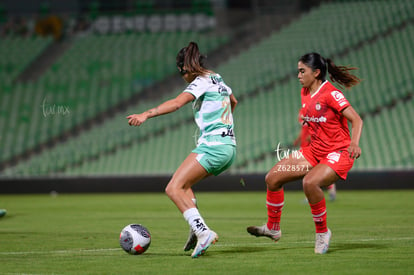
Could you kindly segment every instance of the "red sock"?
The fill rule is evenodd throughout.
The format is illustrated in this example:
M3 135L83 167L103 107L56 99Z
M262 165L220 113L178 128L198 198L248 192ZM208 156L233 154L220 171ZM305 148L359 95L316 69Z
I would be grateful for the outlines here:
M273 230L280 230L280 222L282 210L284 203L284 192L282 188L280 191L273 191L267 190L267 199L266 203L268 215L268 220L267 225L268 229Z
M323 233L328 231L327 226L327 215L325 198L319 202L315 204L309 204L311 208L313 219L315 223L316 233Z

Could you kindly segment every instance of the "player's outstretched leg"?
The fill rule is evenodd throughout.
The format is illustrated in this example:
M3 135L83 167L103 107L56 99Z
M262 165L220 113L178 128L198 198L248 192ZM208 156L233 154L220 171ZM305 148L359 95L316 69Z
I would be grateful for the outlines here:
M248 233L257 237L265 236L271 239L276 242L280 239L281 235L280 225L280 221L282 212L282 209L284 205L284 192L282 188L281 190L277 191L273 191L267 190L266 206L267 206L268 219L267 223L262 226L251 226L247 228Z
M281 230L272 230L268 229L267 225L265 224L262 226L253 226L247 227L248 234L249 233L257 237L261 237L262 236L267 237L271 239L276 242L280 239L282 234Z
M267 217L268 215L267 223L262 226L251 226L247 228L248 233L258 237L264 236L269 238L276 242L281 238L282 233L280 227L280 223L284 201L284 194L283 185L288 182L296 180L305 176L311 166L309 162L302 156L301 157L295 156L290 156L292 157L285 158L278 162L267 174L265 178L267 189L266 199ZM287 171L286 167L294 167L305 167L307 169L291 171Z

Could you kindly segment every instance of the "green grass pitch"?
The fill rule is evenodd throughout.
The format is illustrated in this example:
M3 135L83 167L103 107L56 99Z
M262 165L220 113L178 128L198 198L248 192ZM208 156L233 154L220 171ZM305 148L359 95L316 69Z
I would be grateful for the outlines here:
M201 213L209 226L219 234L219 242L209 248L205 255L197 259L192 259L189 252L181 251L188 234L188 225L171 201L163 194L144 193L138 194L76 194L40 195L0 195L0 208L7 208L8 214L0 219L0 274L414 274L414 190L388 191L338 191L337 201L328 203L328 225L333 233L330 251L325 255L315 255L313 251L314 245L314 226L309 207L303 200L303 192L286 191L281 225L283 236L277 244L268 239L250 236L245 230L248 225L262 225L266 221L265 192L209 193L198 193L197 198ZM121 230L128 223L141 223L150 230L152 237L151 247L142 255L132 256L120 249L118 237Z

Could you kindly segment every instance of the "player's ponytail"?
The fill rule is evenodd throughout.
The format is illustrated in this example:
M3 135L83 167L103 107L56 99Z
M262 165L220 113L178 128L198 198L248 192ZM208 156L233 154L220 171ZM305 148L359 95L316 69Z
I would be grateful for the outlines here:
M358 77L350 73L350 71L358 69L354 67L343 66L339 66L335 65L331 59L327 59L323 58L320 54L313 52L314 53L309 53L302 56L299 60L314 71L319 68L320 73L316 78L320 80L325 81L328 72L330 77L333 82L337 82L341 86L348 88L350 88L360 83L362 81Z
M357 68L355 67L341 66L342 65L337 66L334 64L332 60L328 58L326 60L328 73L330 74L330 78L331 78L333 82L337 82L338 84L347 88L350 88L360 83L362 81L357 77L349 72L353 70L357 70Z
M197 43L193 42L190 42L187 47L182 48L177 55L176 60L177 67L179 68L181 74L183 75L187 73L193 74L197 76L206 74L211 72L204 67L204 62L206 57L200 53Z

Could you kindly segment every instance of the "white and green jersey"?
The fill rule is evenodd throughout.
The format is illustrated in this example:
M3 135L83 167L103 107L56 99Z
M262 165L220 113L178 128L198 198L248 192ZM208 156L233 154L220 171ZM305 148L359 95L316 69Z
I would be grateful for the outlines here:
M209 146L227 144L236 145L234 133L233 117L231 110L230 96L232 92L231 88L225 84L219 74L210 74L207 76L199 76L192 81L183 92L190 93L195 96L195 100L193 102L193 109L195 120L200 130L200 134L197 146L203 143Z

